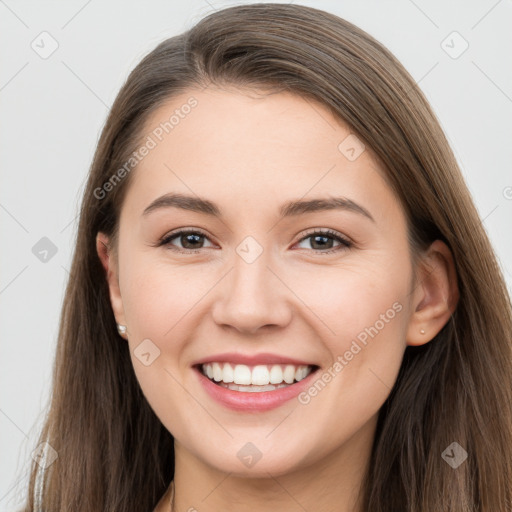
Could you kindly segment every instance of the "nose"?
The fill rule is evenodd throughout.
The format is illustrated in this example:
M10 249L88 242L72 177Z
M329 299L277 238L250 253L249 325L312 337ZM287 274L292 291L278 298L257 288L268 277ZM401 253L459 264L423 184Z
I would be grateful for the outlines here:
M253 334L263 327L276 329L284 327L291 321L292 315L291 292L283 283L283 276L278 276L278 272L268 266L269 262L265 252L255 261L250 264L236 254L234 260L234 266L222 281L222 286L217 287L217 296L212 309L212 315L214 320L218 325L226 328L228 326L244 334Z

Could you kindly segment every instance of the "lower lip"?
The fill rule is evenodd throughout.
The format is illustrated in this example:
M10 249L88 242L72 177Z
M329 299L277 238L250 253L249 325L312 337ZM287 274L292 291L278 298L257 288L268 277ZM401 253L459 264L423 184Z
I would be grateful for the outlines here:
M291 385L271 391L255 392L241 392L228 389L216 384L203 374L200 369L194 368L199 377L201 383L208 394L215 400L221 404L229 408L240 411L266 411L276 408L297 396L309 386L311 381L318 370L313 371L304 379Z

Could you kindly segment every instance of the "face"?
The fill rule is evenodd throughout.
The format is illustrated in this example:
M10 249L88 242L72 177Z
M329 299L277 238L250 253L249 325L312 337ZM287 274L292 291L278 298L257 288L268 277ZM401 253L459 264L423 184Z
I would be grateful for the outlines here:
M174 98L154 112L144 132L155 142L134 171L121 212L116 266L119 288L111 287L111 299L117 321L126 325L134 370L149 404L180 446L211 467L241 475L277 475L300 469L341 451L359 438L373 436L377 415L396 379L404 353L410 316L413 270L406 232L406 218L369 147L363 148L349 128L322 106L289 93L267 94L211 87L202 91L192 90ZM262 387L270 381L286 385L245 392L248 381ZM169 133L154 130L177 114ZM212 380L202 374L200 363L212 363ZM237 391L215 380L244 382ZM157 200L163 196L180 194L190 200Z

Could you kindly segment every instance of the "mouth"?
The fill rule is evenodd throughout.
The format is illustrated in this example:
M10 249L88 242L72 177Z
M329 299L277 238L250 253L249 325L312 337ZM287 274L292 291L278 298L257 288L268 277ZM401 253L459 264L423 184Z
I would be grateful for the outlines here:
M256 393L269 392L284 388L290 388L308 377L319 369L319 366L315 365L277 364L253 365L237 364L219 361L194 365L195 369L217 386L233 391L247 393Z

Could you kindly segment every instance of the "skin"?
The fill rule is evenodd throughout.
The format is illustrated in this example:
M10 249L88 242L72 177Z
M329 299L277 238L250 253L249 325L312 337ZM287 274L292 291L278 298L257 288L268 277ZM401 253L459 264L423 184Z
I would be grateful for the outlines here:
M426 344L441 330L455 308L458 297L452 254L443 242L435 241L414 267L407 239L405 215L369 147L352 162L337 148L351 130L321 105L289 93L258 94L254 91L209 87L203 91L191 90L173 98L154 112L146 127L147 135L193 95L199 103L137 166L122 207L117 253L113 253L106 235L98 232L97 251L107 273L111 302L117 322L127 326L127 340L137 378L150 406L174 437L176 455L175 510L186 511L192 507L203 512L233 509L240 511L360 511L356 498L369 459L379 411L396 379L406 346ZM260 353L269 352L315 362L324 371L349 349L358 334L371 326L397 302L403 307L395 315L309 403L303 405L295 399L267 412L235 412L213 401L202 387L190 365L200 358L222 352ZM356 212L335 210L306 213L281 219L278 206L289 200L344 196L369 210L375 222ZM172 207L158 209L143 217L142 212L154 199L169 191L189 194L214 201L222 211L222 219ZM235 250L246 236L252 236L264 251L249 265ZM160 349L160 355L148 367L142 364L133 351L146 338ZM162 237L179 228L196 228L207 234L197 240L178 236L166 246L155 246ZM349 249L330 237L322 247L312 235L313 228L333 230L354 243ZM242 464L236 453L249 441L262 453L261 459L250 468ZM169 511L169 493L164 494L155 511ZM186 251L186 247L198 247L198 253L173 252L172 247Z

